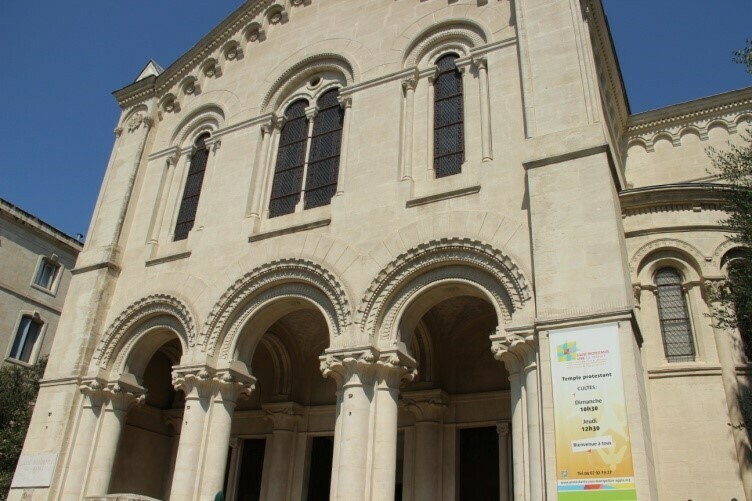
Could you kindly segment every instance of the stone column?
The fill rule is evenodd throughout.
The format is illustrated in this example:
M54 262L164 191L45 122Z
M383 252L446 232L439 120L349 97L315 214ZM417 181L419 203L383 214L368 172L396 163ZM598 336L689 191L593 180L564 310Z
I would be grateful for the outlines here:
M481 129L482 151L482 159L484 162L492 159L492 144L490 114L490 104L487 71L487 60L485 56L473 58L473 63L477 68L479 77L480 93Z
M414 360L396 350L380 352L371 346L360 349L344 351L328 351L321 358L321 369L324 377L333 377L338 384L337 419L335 430L334 458L330 499L346 501L355 500L379 500L390 501L394 499L396 467L397 417L398 386L402 380L414 377Z
M442 416L446 406L446 396L440 389L423 392L413 392L403 396L402 402L406 409L415 415L415 434L414 501L433 501L441 499L442 493L442 452L443 448L442 431Z
M80 391L85 395L78 424L73 447L68 465L66 469L62 490L61 499L77 500L81 497L83 485L88 471L94 439L96 435L97 426L105 398L101 381L93 380L87 382L80 386Z
M273 115L268 122L262 124L261 128L263 136L260 156L257 162L258 178L254 179L254 183L251 205L252 207L250 215L261 219L268 208L269 191L271 188L271 182L270 178L274 176L274 167L275 151L281 132L286 120L284 116L280 117Z
M752 499L752 460L747 452L752 449L750 445L750 437L747 430L741 426L744 421L738 398L740 393L736 370L736 364L731 343L731 333L713 324L714 338L720 364L722 380L730 423L739 465L742 483L747 499ZM706 297L711 298L718 297L719 293L718 288L722 286L722 282L707 280L703 284ZM709 303L710 309L718 307L718 304Z
M240 371L229 369L217 374L214 378L214 395L209 423L203 474L201 476L201 499L213 499L216 494L224 490L224 482L234 409L238 398L248 396L255 386L255 378L249 375L246 370Z
M133 405L140 405L144 403L145 393L142 387L119 382L109 384L103 391L104 401L100 415L99 429L95 441L91 462L89 466L89 475L84 492L88 496L102 496L108 493L119 442L126 419L128 410Z
M514 486L514 499L535 501L543 499L544 487L541 448L541 435L537 366L537 342L532 331L513 334L495 334L491 336L492 350L496 359L504 362L510 376L512 408L512 431ZM523 429L528 432L523 434Z
M402 166L401 180L413 180L412 172L413 164L413 140L414 132L413 128L414 112L414 95L418 80L416 75L402 80L402 86L405 94L403 124L403 143Z
M176 368L173 373L173 384L176 390L182 390L185 395L185 404L177 455L173 477L170 499L189 501L197 498L201 481L199 476L206 419L214 384L213 378L205 367L189 367L187 368Z
M340 96L338 99L344 113L340 151L339 167L337 185L335 196L343 195L346 178L347 160L348 155L349 133L351 118L350 118L352 103L352 96Z
M510 465L509 461L510 455L510 424L506 422L497 423L497 431L499 438L499 468L500 490L500 501L510 501L510 494L513 494L510 490Z
M301 417L301 407L292 402L263 405L265 418L270 420L273 425L272 437L269 449L269 456L264 462L264 478L262 485L266 485L264 499L284 501L289 499L292 478L296 431L298 423Z

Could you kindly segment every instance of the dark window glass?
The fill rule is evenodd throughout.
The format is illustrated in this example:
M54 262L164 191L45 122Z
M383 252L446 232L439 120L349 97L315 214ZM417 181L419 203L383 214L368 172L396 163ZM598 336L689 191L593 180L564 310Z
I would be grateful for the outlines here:
M308 124L304 110L308 107L308 102L304 100L298 100L291 104L285 112L286 121L281 131L270 200L269 217L274 217L294 212L295 207L299 200L302 187L307 139Z
M23 362L31 362L31 356L42 328L43 323L27 315L23 315L16 334L10 354L10 357Z
M194 224L201 190L209 154L209 149L204 142L210 137L208 133L199 137L195 144L195 150L191 158L190 164L182 199L177 219L174 235L174 241L186 239Z
M462 82L462 75L456 67L457 55L451 54L442 57L437 61L438 75L434 83L434 168L436 177L443 177L460 173L464 157L463 93Z
M60 267L46 259L42 259L39 270L34 282L37 285L47 289L51 289L57 274L59 268Z
M678 271L672 268L662 268L656 273L655 280L657 285L659 314L665 353L668 361L672 362L691 361L695 360L695 350L688 310L682 287L682 279Z
M324 93L318 100L317 104L318 112L314 120L313 131L311 141L305 188L305 209L327 205L336 192L339 166L339 161L344 114L344 112L338 101L339 91L335 89Z

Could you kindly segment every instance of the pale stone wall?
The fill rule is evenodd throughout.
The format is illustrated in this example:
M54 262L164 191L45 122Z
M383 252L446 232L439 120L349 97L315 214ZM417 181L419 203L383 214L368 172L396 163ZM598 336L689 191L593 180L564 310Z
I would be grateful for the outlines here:
M693 112L712 123L732 106L736 124L749 108L744 92L684 108L628 119L600 3L525 0L514 2L451 2L314 0L310 2L249 1L170 68L115 92L123 110L103 187L60 324L65 337L55 345L24 452L60 454L52 486L27 492L34 499L70 499L140 489L142 494L175 499L209 499L222 484L227 447L244 437L266 437L269 444L261 490L267 500L303 495L307 439L317 434L334 435L332 499L393 499L398 428L404 432L404 499L455 499L458 429L469 426L498 426L506 500L556 499L556 468L548 333L552 329L618 321L627 411L639 499L713 499L717 493L742 498L744 466L735 456L744 439L727 429L737 364L745 363L706 322L703 283L721 276L720 201L702 185L644 192L634 188L702 179L698 147L678 146L668 152L637 137L689 119L673 117ZM269 219L268 206L281 117L289 101L328 84L339 85L345 116L337 193L330 205ZM482 300L495 319L490 325L467 323L468 352L454 351L441 362L477 385L448 396L425 380L402 388L403 409L397 408L401 379L413 377L415 343L433 339L422 319L445 301L466 297ZM676 254L697 247L686 276L699 355L696 362L671 365L664 360L656 308L649 298L653 261L682 262ZM465 162L459 175L435 179L432 170L432 82L435 58L448 51L457 53L463 84ZM195 139L208 131L210 152L195 223L186 240L173 241L174 227ZM169 341L174 358L173 383L187 395L175 408L131 410L145 399L145 371L151 357ZM141 438L154 432L155 456L175 458L174 476L166 483L128 478L123 469L143 454ZM270 328L300 332L288 357L264 336ZM307 385L269 389L264 379L275 370L305 378ZM716 406L699 418L692 379ZM316 313L296 326L281 325L281 318L302 310ZM702 468L711 443L718 474L710 479ZM252 361L263 339L269 360ZM120 435L133 440L115 456ZM237 471L238 453L234 444L230 472ZM684 428L667 424L691 414ZM720 144L710 125L707 144ZM148 412L170 419L155 425ZM235 402L255 384L249 400ZM680 473L675 459L688 456Z
M31 363L49 354L57 327L59 318L70 282L72 269L81 246L74 240L8 203L0 199L0 352L5 362L19 363L9 357L22 315L38 316L44 325L30 359ZM49 259L57 255L59 271L49 289L34 284L43 258Z

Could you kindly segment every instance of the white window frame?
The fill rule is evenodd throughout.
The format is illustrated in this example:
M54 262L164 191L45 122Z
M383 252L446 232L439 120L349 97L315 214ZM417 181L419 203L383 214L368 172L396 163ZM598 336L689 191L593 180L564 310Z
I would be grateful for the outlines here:
M64 269L56 253L49 256L40 255L38 259L36 267L30 283L31 287L49 294L56 295ZM37 283L43 268L46 264L55 267L55 272L50 282L50 287Z

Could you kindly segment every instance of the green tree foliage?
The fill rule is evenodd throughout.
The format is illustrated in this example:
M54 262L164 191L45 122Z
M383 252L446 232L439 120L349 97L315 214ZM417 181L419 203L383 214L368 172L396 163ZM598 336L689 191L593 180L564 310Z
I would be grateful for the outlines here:
M0 368L0 499L3 499L9 490L14 472L31 418L39 386L39 381L43 374L46 363L46 358L31 367L24 367L8 364Z
M740 245L727 263L727 280L721 283L712 295L711 299L714 303L712 315L717 325L723 328L738 328L742 337L743 349L752 361L752 131L741 132L741 141L736 144L729 143L728 147L722 150L710 148L709 155L720 179L725 185L723 192L725 194L727 218L721 222L724 228L728 230L733 241ZM749 39L744 49L734 51L733 58L734 62L745 65L747 72L752 73L752 39Z

